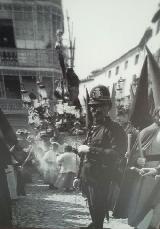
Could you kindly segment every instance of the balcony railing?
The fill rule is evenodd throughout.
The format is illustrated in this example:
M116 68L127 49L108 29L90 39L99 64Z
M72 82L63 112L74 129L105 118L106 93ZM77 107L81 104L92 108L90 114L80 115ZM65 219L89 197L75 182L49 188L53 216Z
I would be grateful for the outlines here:
M0 98L0 108L5 112L3 113L14 114L27 114L27 111L26 110L23 106L22 100L20 99L14 99Z
M30 67L42 67L50 68L57 67L59 66L57 57L56 52L57 51L52 50L48 50L44 49L40 50L32 49L9 49L1 48L0 51L0 66L11 66Z

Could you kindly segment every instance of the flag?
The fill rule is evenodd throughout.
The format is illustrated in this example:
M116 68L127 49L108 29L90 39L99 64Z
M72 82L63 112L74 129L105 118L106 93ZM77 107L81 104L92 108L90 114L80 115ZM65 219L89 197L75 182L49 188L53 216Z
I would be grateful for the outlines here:
M143 65L142 68L140 76L139 81L136 92L134 100L131 106L131 110L130 112L129 119L131 123L135 128L142 129L151 124L151 117L149 113L149 109L148 92L148 70L147 61L147 57L146 57Z
M74 68L68 68L66 74L66 79L68 88L69 98L72 103L77 109L81 109L81 107L80 102L78 97L79 93L79 82L80 82L78 77L75 73L73 69Z
M157 62L155 60L152 54L146 45L146 49L148 57L148 66L149 76L151 80L152 84L153 97L154 99L155 107L156 107L160 106L160 69Z
M109 113L112 119L115 120L116 118L116 95L115 84L113 84L112 91L111 99L112 103L112 107Z
M153 91L152 88L150 88L149 93L149 109L150 115L152 115L155 107L153 95Z

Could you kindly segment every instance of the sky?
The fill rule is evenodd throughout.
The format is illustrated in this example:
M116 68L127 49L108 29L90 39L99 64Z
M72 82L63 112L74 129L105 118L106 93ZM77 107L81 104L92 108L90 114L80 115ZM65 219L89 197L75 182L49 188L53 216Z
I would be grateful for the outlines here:
M152 18L154 14L158 9L158 4L160 0L62 0L63 9L64 13L64 18L66 19L67 11L70 18L70 24L73 25L73 33L76 40L75 59L75 71L80 79L85 78L94 70L101 68L107 65L137 45L141 39L145 31L150 24ZM65 27L64 42L68 39L68 35L67 25L65 21Z

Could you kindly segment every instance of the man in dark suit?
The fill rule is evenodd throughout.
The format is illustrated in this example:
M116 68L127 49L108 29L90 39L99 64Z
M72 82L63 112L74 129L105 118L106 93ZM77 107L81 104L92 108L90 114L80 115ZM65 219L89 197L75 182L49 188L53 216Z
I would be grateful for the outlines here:
M81 158L79 174L77 180L75 180L74 184L78 183L78 179L80 179L82 187L82 191L88 199L89 208L92 221L92 223L87 227L93 229L102 229L105 216L106 210L109 206L108 198L109 190L111 182L115 179L116 173L117 164L119 163L120 159L124 157L126 150L126 136L124 131L121 126L117 123L112 121L109 116L109 112L112 105L109 90L104 86L100 85L92 89L90 95L90 100L89 104L92 115L93 120L93 124L88 132L88 135L84 145L81 145L78 150Z

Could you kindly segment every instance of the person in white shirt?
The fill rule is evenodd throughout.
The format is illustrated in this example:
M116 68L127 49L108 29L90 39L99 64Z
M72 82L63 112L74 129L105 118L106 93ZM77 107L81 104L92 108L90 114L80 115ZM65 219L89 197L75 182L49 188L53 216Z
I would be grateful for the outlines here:
M49 185L49 189L57 189L55 185L56 179L57 181L58 172L58 168L56 158L57 160L57 156L59 153L59 143L57 142L51 142L52 146L46 153L43 158L43 162L44 176L45 183L48 183Z
M79 166L80 161L79 156L74 153L72 147L73 146L67 145L64 148L64 153L58 156L57 158L57 162L60 168L60 170L57 181L56 182L56 187L63 190L67 192L73 191L73 181L77 173Z

